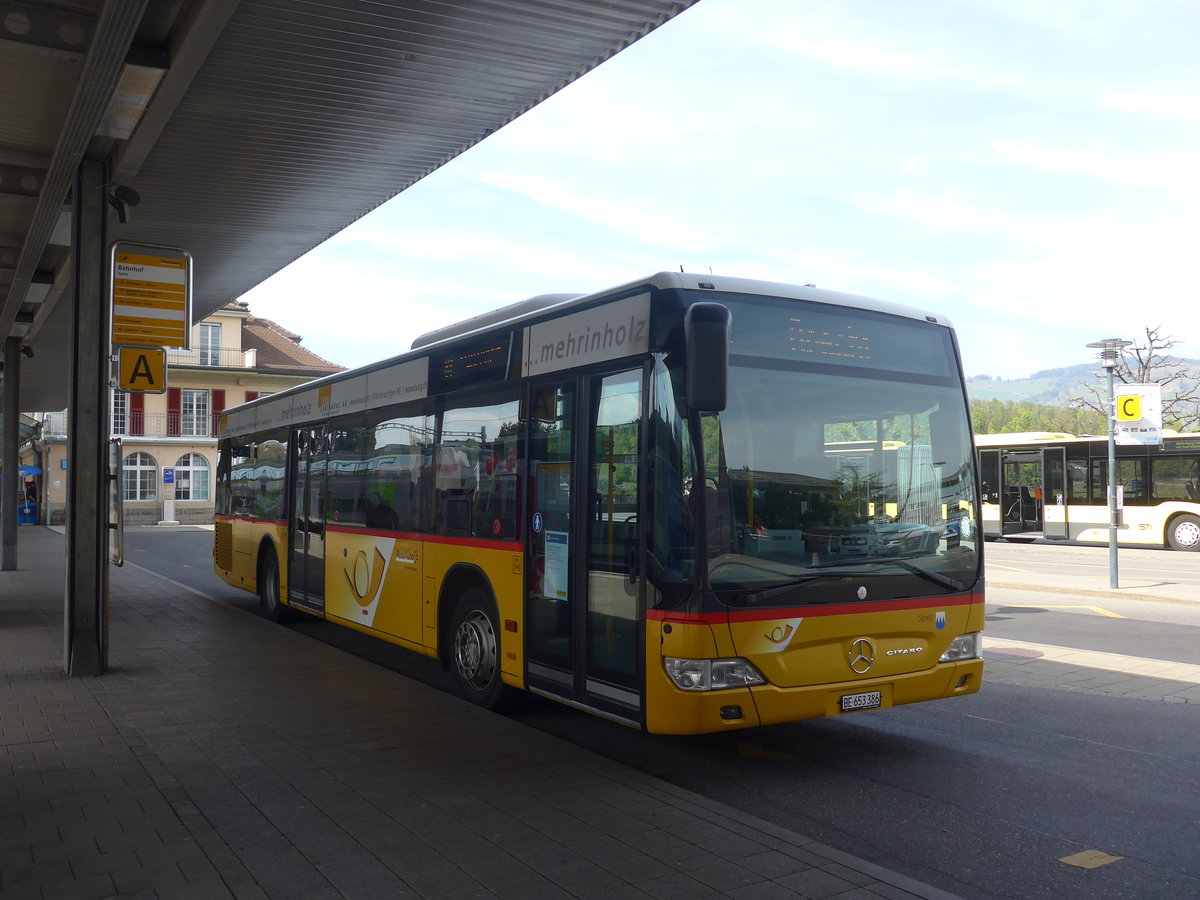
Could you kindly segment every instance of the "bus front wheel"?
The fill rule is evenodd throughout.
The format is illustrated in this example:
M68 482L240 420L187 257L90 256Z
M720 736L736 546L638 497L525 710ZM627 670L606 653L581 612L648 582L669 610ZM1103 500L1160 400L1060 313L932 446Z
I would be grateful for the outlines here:
M1168 543L1173 550L1194 551L1200 550L1200 517L1189 514L1183 514L1171 520L1168 526Z
M502 683L500 669L500 642L497 613L488 593L479 587L472 587L463 592L456 605L451 626L451 666L463 697L487 709L498 709L507 698L508 691Z

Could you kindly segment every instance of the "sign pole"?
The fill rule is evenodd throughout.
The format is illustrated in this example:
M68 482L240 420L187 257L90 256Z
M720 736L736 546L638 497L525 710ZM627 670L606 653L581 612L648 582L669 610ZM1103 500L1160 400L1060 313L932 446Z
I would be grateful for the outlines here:
M1118 588L1118 554L1117 537L1119 512L1117 502L1115 459L1116 400L1115 395L1114 370L1110 365L1107 370L1110 412L1108 419L1108 484L1109 506L1109 564L1110 588L1114 589Z
M1108 495L1109 517L1109 554L1110 588L1114 589L1118 588L1118 558L1117 535L1119 524L1119 510L1117 500L1115 461L1116 423L1118 412L1115 389L1114 370L1117 365L1120 350L1133 343L1122 339L1113 338L1090 343L1086 347L1100 350L1101 364L1107 370L1108 390Z

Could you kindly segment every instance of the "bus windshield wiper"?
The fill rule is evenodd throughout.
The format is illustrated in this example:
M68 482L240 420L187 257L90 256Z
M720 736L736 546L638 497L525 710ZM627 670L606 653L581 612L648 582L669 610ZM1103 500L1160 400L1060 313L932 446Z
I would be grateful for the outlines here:
M956 591L962 591L966 586L957 580L941 574L904 561L903 558L878 558L864 557L855 559L848 559L835 562L821 563L809 568L823 568L846 567L861 565L889 565L903 569L927 580ZM857 574L878 574L876 573L853 573Z
M955 591L963 591L966 586L957 580L931 570L925 569L897 558L898 559L880 559L870 560L872 564L889 565L897 567Z
M809 586L817 582L838 580L845 576L821 574L798 577L786 583L762 590L746 592L743 601L744 605L754 605L767 601L775 601L791 592L801 588Z

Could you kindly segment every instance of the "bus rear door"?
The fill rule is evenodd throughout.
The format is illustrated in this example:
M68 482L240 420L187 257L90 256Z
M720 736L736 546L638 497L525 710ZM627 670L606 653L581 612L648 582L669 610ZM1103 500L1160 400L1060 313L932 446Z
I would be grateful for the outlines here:
M293 429L291 444L293 448L292 470L294 474L292 496L290 500L288 574L288 603L321 614L324 609L325 546L324 498L327 457L327 431L324 426L306 427Z
M1065 447L1049 447L1043 449L1043 533L1046 538L1059 539L1068 539L1068 535L1065 453Z

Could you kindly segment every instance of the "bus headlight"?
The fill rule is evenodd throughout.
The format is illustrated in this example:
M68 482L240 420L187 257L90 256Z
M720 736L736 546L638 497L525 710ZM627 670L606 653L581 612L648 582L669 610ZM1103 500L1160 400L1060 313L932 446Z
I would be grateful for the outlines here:
M664 657L664 666L667 673L678 688L691 691L707 691L763 684L767 681L754 666L742 658L693 659Z
M979 658L981 654L981 632L975 632L961 635L953 639L946 651L941 656L938 662L948 662Z

